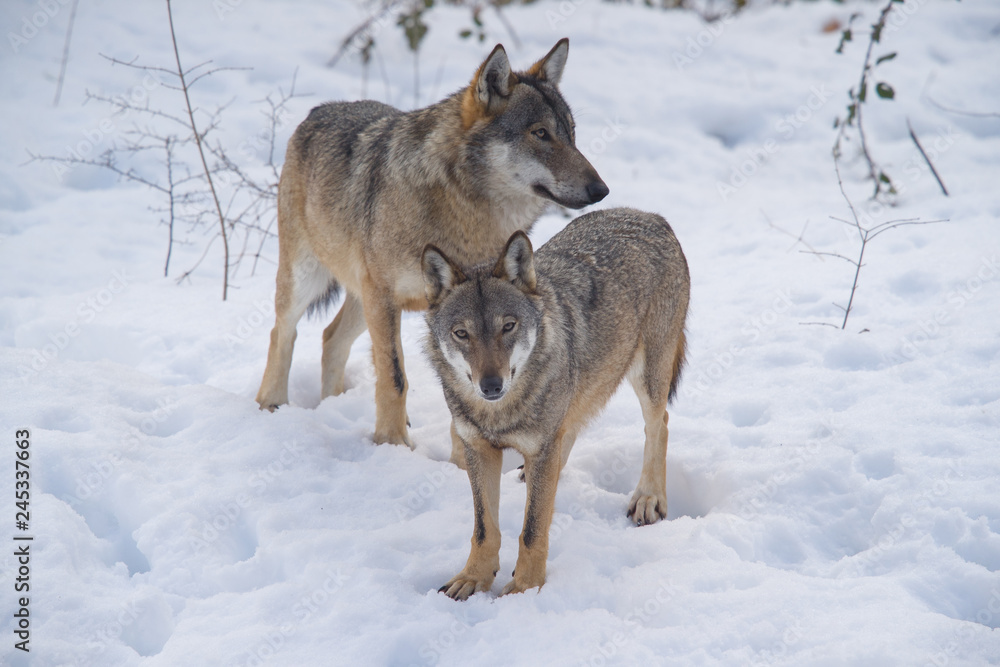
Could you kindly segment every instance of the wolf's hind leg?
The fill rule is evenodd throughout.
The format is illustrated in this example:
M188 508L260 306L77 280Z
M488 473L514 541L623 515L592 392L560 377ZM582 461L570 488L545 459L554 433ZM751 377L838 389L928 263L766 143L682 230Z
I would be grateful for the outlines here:
M286 255L280 255L276 283L275 308L276 314L275 325L271 332L267 363L261 386L256 399L261 408L272 411L279 406L288 403L288 381L296 333L297 324L311 303L330 291L332 276L311 253L307 256L289 260Z
M348 292L341 309L328 327L323 331L322 375L322 398L339 395L344 392L344 372L352 344L367 328L361 299Z
M627 515L639 526L654 523L667 516L666 478L666 458L668 438L668 415L666 407L671 380L670 367L664 365L663 358L655 354L653 359L640 348L637 359L629 373L628 378L640 401L645 424L645 438L643 463L639 481L631 499Z

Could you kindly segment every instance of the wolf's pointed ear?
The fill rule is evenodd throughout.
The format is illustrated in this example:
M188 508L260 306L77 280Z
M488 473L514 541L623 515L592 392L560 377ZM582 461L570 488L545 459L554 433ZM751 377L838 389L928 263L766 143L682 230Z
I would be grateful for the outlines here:
M523 291L529 293L534 292L536 285L536 275L534 270L532 245L526 234L522 231L517 231L510 238L493 271L492 276L509 281Z
M461 270L441 251L433 245L426 245L422 257L422 267L425 286L425 293L430 306L435 306L456 286L467 279Z
M533 65L527 72L529 74L540 80L549 82L555 85L559 84L566 62L568 54L569 41L568 38L562 38L550 51L547 55Z
M462 100L462 120L467 129L478 119L488 117L500 111L506 103L512 88L517 82L517 77L511 70L509 61L502 45L498 43L489 56L478 69Z

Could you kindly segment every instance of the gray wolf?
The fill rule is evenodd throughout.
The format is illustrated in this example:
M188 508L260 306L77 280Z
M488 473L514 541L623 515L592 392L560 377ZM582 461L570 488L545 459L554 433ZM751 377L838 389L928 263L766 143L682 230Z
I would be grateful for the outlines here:
M379 102L329 103L314 108L291 137L279 184L278 201L279 262L276 279L275 318L264 376L256 399L262 409L272 410L288 401L287 387L297 322L308 309L316 309L333 300L341 287L347 292L342 307L323 334L322 398L344 392L344 370L352 343L367 327L371 336L376 378L375 443L410 444L405 406L407 387L400 337L401 311L426 309L421 271L421 251L430 242L459 261L472 264L496 255L513 231L529 229L551 201L575 209L600 201L609 191L593 167L575 146L574 120L558 88L568 52L568 40L564 39L525 72L512 72L503 47L499 44L477 70L469 86L428 107L405 113Z
M665 477L668 414L665 407L676 392L685 356L685 322L691 286L686 261L670 225L659 215L622 208L589 213L577 218L535 253L525 233L515 231L497 261L466 268L432 245L425 249L422 262L429 309L426 349L443 387L452 416L453 438L462 443L473 495L475 521L471 552L465 568L439 590L458 600L491 588L499 566L500 537L498 511L503 448L512 448L523 454L527 498L514 579L503 588L503 595L544 585L550 526L558 477L579 432L602 408L627 376L639 399L645 424L645 445L642 470L627 513L638 526L653 523L667 516Z

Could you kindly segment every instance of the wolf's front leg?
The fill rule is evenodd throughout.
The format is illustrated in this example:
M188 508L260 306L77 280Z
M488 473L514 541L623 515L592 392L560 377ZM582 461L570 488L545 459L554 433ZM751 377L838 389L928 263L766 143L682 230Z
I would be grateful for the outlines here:
M513 578L504 588L501 594L516 593L542 586L545 582L550 527L554 510L554 502L561 463L559 448L560 436L555 439L552 445L543 446L536 456L526 456L524 471L527 494L524 525L519 541L519 551Z
M464 443L456 431L454 420L452 420L451 428L452 452L449 461L461 469L467 469L465 454L465 447Z
M499 568L499 553L501 537L498 525L499 497L502 463L502 450L483 441L465 446L465 456L473 497L475 518L470 555L464 569L438 590L457 600L464 600L474 593L490 589Z
M390 290L379 287L366 280L363 284L363 302L364 318L367 322L372 342L372 350L376 376L375 398L376 402L376 420L374 436L375 443L404 444L413 448L408 435L405 401L408 384L405 375L400 334L401 312Z

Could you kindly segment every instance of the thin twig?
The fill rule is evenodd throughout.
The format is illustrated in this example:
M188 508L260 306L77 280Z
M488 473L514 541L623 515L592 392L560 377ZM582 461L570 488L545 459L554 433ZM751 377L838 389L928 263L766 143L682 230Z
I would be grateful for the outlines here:
M899 219L887 221L868 228L862 226L855 207L846 193L839 167L839 161L835 155L834 165L840 191L851 212L854 221L853 224L845 220L831 216L835 220L855 227L858 231L861 243L857 260L853 260L845 256L835 253L818 253L814 252L811 254L822 254L843 259L856 267L848 302L846 307L835 305L844 311L844 318L840 327L844 331L853 306L853 302L858 289L860 271L864 263L864 257L868 243L882 233L903 226L943 222L947 220L940 220L922 221L918 219Z
M372 25L378 22L390 11L407 0L390 0L383 2L381 8L352 30L342 41L338 50L334 55L327 63L327 67L334 67L350 48L355 39L368 31Z
M885 232L898 227L914 225L921 225L948 222L950 219L924 220L915 220L897 221L891 224L887 223L883 223L869 230L870 234L867 240L870 240Z
M201 256L194 265L177 278L176 282L179 284L183 281L189 278L192 273L198 268L205 258L215 239L219 237L219 233L215 233L209 240L205 247Z
M224 248L223 301L227 299L228 287L229 259L229 248L223 213L210 171L204 153L201 136L198 132L189 95L188 87L185 81L184 71L180 60L172 15L171 0L166 0L167 10L171 36L177 66L177 70L184 96L188 114L207 182L209 186L218 216Z
M167 136L164 140L164 144L167 172L169 206L168 229L168 249L165 262L164 271L164 277L167 277L169 273L169 266L172 253L172 248L174 241L175 207L175 186L173 176L172 149L172 138Z
M856 261L843 255L836 253L816 251L814 250L801 250L798 252L805 254L810 254L818 256L827 256L841 259L846 261L852 264L852 265L856 265Z
M808 220L804 225L802 231L797 237L791 232L775 224L763 210L760 210L761 215L764 217L770 227L796 240L790 248L785 252L791 251L796 245L801 244L806 247L809 251L815 251L815 249L807 242L804 239L805 232L809 224Z
M843 197L847 203L852 215L854 221L854 225L858 231L860 236L863 238L863 232L857 212L853 204L847 194L845 190L841 174L839 168L839 162L835 156L834 162L835 170L837 177L839 189Z
M177 77L179 72L166 68L157 66L137 65L138 55L130 61L124 61L114 57L99 53L99 55L112 63L112 65L121 65L127 67L144 71L151 71L163 73L172 76Z
M897 0L889 0L882 9L878 19L872 26L857 92L849 91L850 98L852 103L848 109L853 109L853 116L857 123L858 134L860 139L862 153L866 161L869 174L874 183L874 191L871 198L877 198L882 190L883 178L888 185L890 194L894 191L891 181L885 173L877 168L869 150L867 138L863 123L863 107L868 95L868 78L873 69L871 61L874 44L880 42L882 30L884 29L887 17ZM841 143L844 137L847 126L854 123L849 113L847 120L839 121L839 129L832 152L835 159L839 159ZM841 40L841 48L845 41ZM842 51L839 47L838 53Z
M491 3L498 17L508 32L515 46L520 49L522 45L520 40L512 25L502 11L501 6L495 1Z
M168 189L135 173L132 169L125 171L116 166L108 150L104 155L106 159L100 160L86 159L73 157L67 158L44 155L37 155L28 151L29 159L25 164L37 161L48 161L66 164L92 166L107 169L128 180L139 183L166 194Z
M79 0L74 0L70 14L64 46L55 96L53 105L58 106L60 99L66 71L67 67L71 37L75 21L75 18Z
M909 118L907 118L907 125L911 139L912 139L931 171L938 183L944 195L949 197L949 194L936 169L920 143L911 125Z
M815 325L816 326L828 326L837 329L838 327L832 323L822 322L801 322L798 324L805 326Z
M995 118L1000 117L1000 112L988 112L968 111L945 106L941 104L932 98L926 97L928 102L939 109L950 113L972 117L991 118Z

